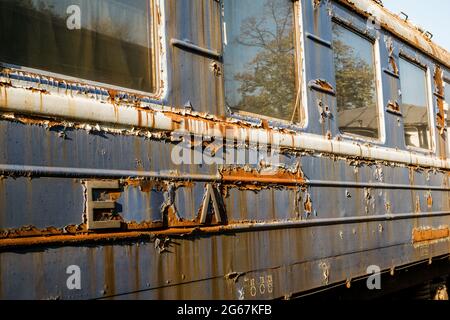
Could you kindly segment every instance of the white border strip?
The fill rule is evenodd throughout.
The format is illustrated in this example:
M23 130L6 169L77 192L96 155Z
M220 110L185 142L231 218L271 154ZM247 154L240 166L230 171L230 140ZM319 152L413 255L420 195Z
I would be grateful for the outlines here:
M42 93L28 89L5 86L0 86L0 112L9 112L32 115L38 115L85 122L103 123L154 130L163 130L168 131L189 128L189 132L196 135L217 136L226 123L219 121L213 122L191 117L182 118L181 122L175 122L171 117L166 115L161 111L142 111L132 107L120 106L83 97L72 97L67 95L52 93ZM400 150L346 141L329 140L319 135L304 133L285 133L257 128L245 128L236 124L234 128L235 138L239 141L248 141L252 143L269 144L278 142L281 147L303 150L310 150L319 153L326 153L350 157L397 163L408 165L446 169L450 169L450 161L436 157L404 150ZM225 125L230 126L229 121Z

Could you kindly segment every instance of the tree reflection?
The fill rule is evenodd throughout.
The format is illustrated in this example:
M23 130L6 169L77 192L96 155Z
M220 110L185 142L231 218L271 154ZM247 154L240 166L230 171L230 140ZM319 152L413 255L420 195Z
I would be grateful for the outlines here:
M341 41L338 40L333 43L333 48L335 56L336 82L336 89L338 93L338 112L345 110L351 110L374 104L374 87L373 83L374 79L373 67L371 66L364 60L355 56L352 48Z
M240 34L237 41L240 45L258 49L256 55L250 60L244 72L234 74L234 79L240 83L238 91L242 97L239 102L234 108L249 112L282 119L291 119L296 92L295 87L295 54L293 24L293 6L290 1L282 0L267 0L264 5L264 15L248 17L242 24Z
M4 44L0 49L0 60L7 63L39 69L83 79L149 92L153 92L152 61L152 53L149 47L150 34L148 30L150 13L145 11L150 9L145 0L134 1L122 0L83 1L79 0L0 0L0 40ZM68 14L66 9L71 5L79 5L81 9L81 29L71 29L67 27Z
M333 28L333 46L336 82L337 102L338 122L340 130L343 132L376 138L378 135L378 116L376 108L376 99L375 78L373 58L373 49L372 44L368 41L338 25L334 23ZM352 45L357 46L358 52ZM357 43L351 43L356 39Z

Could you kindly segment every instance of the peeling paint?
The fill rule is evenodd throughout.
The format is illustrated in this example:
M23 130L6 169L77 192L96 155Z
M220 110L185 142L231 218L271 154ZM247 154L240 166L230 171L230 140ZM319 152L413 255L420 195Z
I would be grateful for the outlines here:
M293 185L300 186L305 184L306 179L300 167L293 170L282 168L275 169L271 168L267 169L258 169L235 167L231 167L229 168L225 168L220 171L221 179L227 184L235 184L241 186L256 187L263 185Z
M340 267L354 265L354 261L375 262L391 266L394 260L414 262L410 231L413 225L413 244L428 244L449 238L448 228L426 229L420 225L440 225L448 216L448 181L450 164L444 152L437 157L402 149L399 137L392 135L386 143L368 143L336 135L333 79L320 73L307 73L314 106L307 111L311 121L305 127L228 113L222 103L223 63L168 48L174 69L166 84L173 91L163 99L108 89L5 69L0 73L0 105L2 122L21 129L16 132L53 131L62 139L55 139L62 149L85 142L84 138L105 134L111 142L127 137L109 149L107 143L95 142L91 148L98 148L98 154L75 164L52 155L52 149L43 157L32 156L11 158L18 165L0 164L0 193L6 187L2 184L30 178L24 185L31 188L34 181L44 176L74 178L74 186L88 179L117 179L121 188L99 195L100 200L119 201L128 190L132 202L139 202L132 196L143 197L143 205L117 216L121 223L119 230L90 231L85 224L40 228L31 226L0 231L0 250L9 254L18 248L31 251L41 248L53 250L78 246L90 259L91 273L101 268L104 275L101 296L120 292L118 276L127 269L123 265L128 262L134 290L158 291L158 298L164 298L167 290L173 290L175 297L185 297L186 292L192 293L187 284L207 283L214 297L226 296L245 280L258 280L257 273L283 287L276 292L288 297L292 288L303 288L302 271L318 287L344 281L348 286L361 269ZM270 146L280 139L282 163L223 166L186 166L173 168L163 151L181 141L174 131L184 131L196 136L205 136L215 140L214 148L219 148L228 142L218 140L230 129L239 148L250 148L254 140ZM220 27L209 36L197 27L181 30L190 19L176 26L170 23L170 38L186 33L203 46L220 46ZM393 36L385 39L390 61L382 61L382 66L397 75L396 52L399 40ZM324 37L320 17L324 2L331 8L330 1L315 1L307 4L314 7L317 37ZM387 111L402 116L398 101L394 95L388 98ZM436 97L441 95L442 70L435 71ZM367 1L340 1L353 4L366 16L371 14L363 8ZM71 142L69 129L78 130L79 140ZM136 149L129 154L122 152L130 140ZM148 250L138 255L133 253L136 248L150 244ZM112 153L120 154L124 160L109 163ZM322 240L337 237L339 244L332 246ZM437 123L442 127L443 115L440 107ZM183 197L188 208L181 208L178 200ZM316 131L317 121L324 125L320 134ZM170 10L178 13L175 2L170 2ZM439 51L434 62L448 55ZM165 24L165 18L158 13L158 23ZM130 251L123 255L117 253L125 247ZM421 199L430 210L421 210ZM27 197L32 199L37 193L35 188ZM158 221L149 220L155 210ZM102 254L98 253L105 245L111 246ZM217 285L216 280L227 281L225 286ZM80 222L87 221L80 209ZM326 260L318 253L334 257ZM398 252L409 253L404 257L398 256ZM57 250L57 258L66 257ZM393 185L398 179L403 185ZM413 35L419 34L409 26ZM388 246L395 241L399 246ZM125 214L134 214L129 220ZM249 255L249 246L255 250Z
M428 228L414 229L413 231L412 238L414 243L427 242L445 239L450 237L450 231L449 227L440 227L438 228Z

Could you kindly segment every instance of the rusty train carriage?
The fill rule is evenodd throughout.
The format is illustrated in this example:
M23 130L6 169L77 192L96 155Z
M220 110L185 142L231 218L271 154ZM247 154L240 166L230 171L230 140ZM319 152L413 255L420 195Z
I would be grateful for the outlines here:
M234 67L239 73L233 50L239 43L229 38L241 18L227 12L237 3L231 0L151 0L139 2L147 5L148 50L121 43L121 47L136 52L136 60L146 56L151 62L133 70L152 70L136 81L131 72L113 70L105 79L75 77L85 71L64 69L69 73L54 72L56 67L25 57L29 65L16 63L24 52L2 48L2 66L0 74L0 251L0 299L150 298L154 299L213 298L242 299L287 297L321 287L345 283L364 275L370 264L388 270L449 255L449 153L446 124L450 77L450 54L433 43L422 30L386 11L378 1L360 0L312 1L275 0L291 6L294 47L287 46L291 85L286 104L295 114L281 113L270 104L258 115L258 97L248 92L246 104L229 105L228 98L243 91L227 79ZM180 141L180 131L217 138L217 134L231 129L235 141L226 147L251 149L252 143L280 141L280 162L277 168L264 171L263 165L174 164L170 156ZM337 46L332 34L335 28L373 49L365 58L373 61L370 77L371 102L378 125L361 116L358 127L341 127L348 114L355 114L355 106L340 95L340 70L335 66ZM410 125L414 117L404 113L414 107L402 104L402 58L416 74L423 72L426 89L421 119L425 130ZM77 264L82 270L82 290L68 290L66 268ZM87 30L83 36L105 45L115 45L108 36L92 35ZM271 1L252 1L255 8ZM6 32L1 32L3 48L7 42ZM375 28L366 22L372 20L381 27ZM70 60L71 53L60 49Z

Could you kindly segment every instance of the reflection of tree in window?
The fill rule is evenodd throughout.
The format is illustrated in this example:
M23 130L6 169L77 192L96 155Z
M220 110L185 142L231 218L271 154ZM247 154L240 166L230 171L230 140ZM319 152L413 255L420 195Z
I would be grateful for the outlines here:
M288 0L232 0L224 2L230 13L224 18L229 21L228 25L229 35L231 42L225 51L226 79L227 102L231 108L280 119L291 120L296 96L294 31L293 30L293 3ZM238 19L239 29L233 26Z
M426 73L424 69L402 58L401 58L399 63L400 71L401 91L402 95L401 97L402 103L401 108L404 119L405 135L406 144L409 146L426 149L430 149L430 132L427 97Z
M150 27L150 0L98 0L94 1L76 0L20 0L16 1L0 0L0 42L7 45L0 47L0 61L62 74L79 78L96 81L149 92L153 92L152 61ZM81 30L70 30L67 26L67 8L73 4L81 8Z
M336 80L337 104L338 115L337 120L341 132L348 133L375 138L379 137L379 124L377 108L375 80L373 48L373 44L369 41L349 30L337 24L333 24L333 46Z

